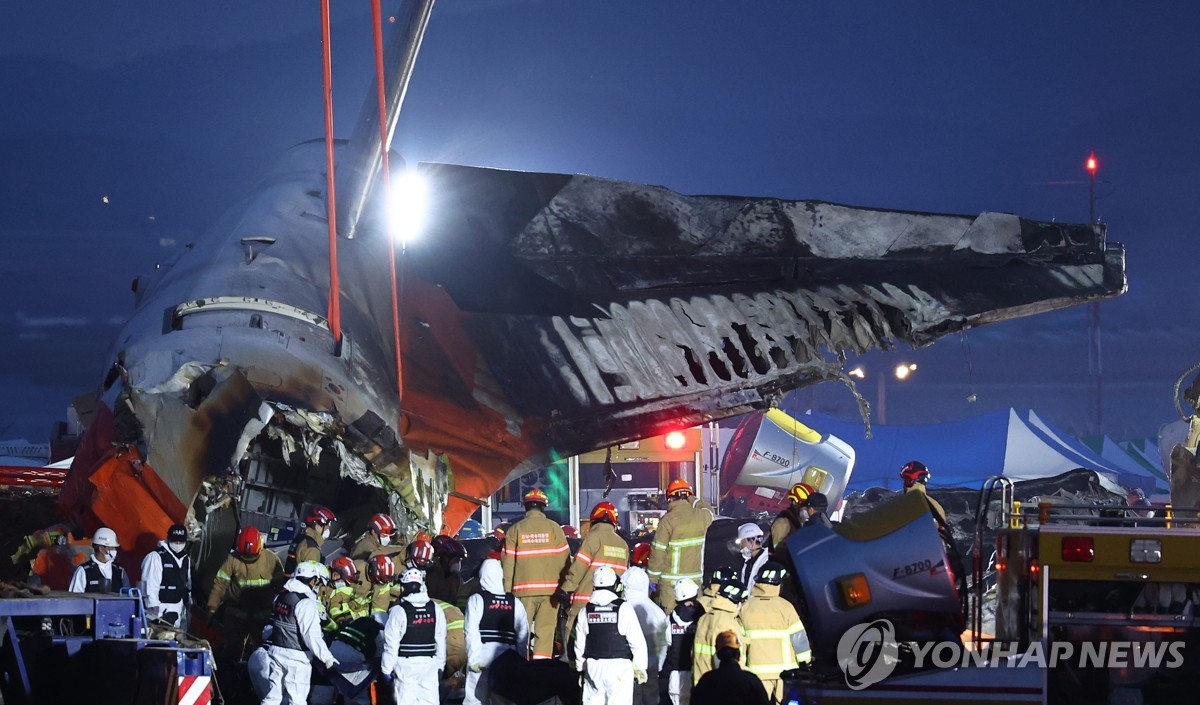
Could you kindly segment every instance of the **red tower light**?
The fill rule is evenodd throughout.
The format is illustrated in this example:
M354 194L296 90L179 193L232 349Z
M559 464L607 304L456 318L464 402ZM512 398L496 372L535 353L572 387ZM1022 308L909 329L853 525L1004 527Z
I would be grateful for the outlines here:
M673 450L681 450L686 446L687 442L686 435L681 431L673 431L666 434L664 441L666 448Z
M1093 151L1086 160L1086 168L1090 175L1094 176L1098 170L1098 159Z

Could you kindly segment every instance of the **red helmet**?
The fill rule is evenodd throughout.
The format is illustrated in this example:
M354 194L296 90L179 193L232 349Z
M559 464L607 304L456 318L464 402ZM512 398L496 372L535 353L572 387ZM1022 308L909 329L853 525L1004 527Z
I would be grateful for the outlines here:
M931 473L921 461L910 461L901 468L900 475L906 488L911 487L918 482L923 483L927 483Z
M666 492L669 497L686 496L694 494L694 489L689 482L681 478L669 482Z
M447 560L464 559L467 554L465 547L458 541L447 535L439 535L433 539L432 544L433 549L436 556L445 558Z
M534 488L527 492L523 498L523 504L528 509L530 505L539 505L544 509L548 504L548 498L545 492L538 488Z
M433 562L434 556L434 549L430 542L423 539L418 539L407 545L407 559L414 565L421 568L427 567Z
M565 538L572 539L576 539L580 538L578 531L576 528L570 525L562 525L561 529L562 528Z
M368 573L371 581L378 584L385 584L389 583L394 579L396 570L394 562L389 556L380 554L369 557L368 564Z
M618 516L616 506L610 502L605 501L597 504L593 509L590 515L590 521L593 523L600 522L604 522L615 526L618 522Z
M342 578L348 582L356 582L358 578L358 570L353 560L346 556L339 556L332 561L330 565L330 570L341 574Z
M650 558L652 551L652 543L644 542L636 545L633 550L631 558L631 565L644 568L648 568Z
M236 551L241 554L248 557L254 557L260 555L264 546L264 541L261 533L255 526L245 526L239 533L236 540Z
M373 515L369 522L369 528L377 533L381 536L388 535L394 535L397 528L395 522L390 515L383 513Z
M319 506L314 508L305 520L306 526L315 526L317 525L324 526L329 524L336 520L334 513L326 507Z
M788 498L795 504L802 504L808 500L811 495L815 492L815 489L806 483L797 483L793 485L788 494Z

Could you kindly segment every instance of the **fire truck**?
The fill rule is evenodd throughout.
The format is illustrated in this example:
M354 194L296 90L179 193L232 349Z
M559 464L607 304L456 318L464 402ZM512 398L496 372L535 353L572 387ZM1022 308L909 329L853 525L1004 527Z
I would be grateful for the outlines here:
M1018 703L1191 703L1200 668L1200 528L1194 512L1178 516L1167 506L1156 509L1014 501L1011 482L1005 478L990 478L980 492L970 561L962 561L920 492L902 494L830 528L812 527L795 532L785 544L796 571L794 586L815 658L812 665L785 674L790 705L837 703L987 702Z

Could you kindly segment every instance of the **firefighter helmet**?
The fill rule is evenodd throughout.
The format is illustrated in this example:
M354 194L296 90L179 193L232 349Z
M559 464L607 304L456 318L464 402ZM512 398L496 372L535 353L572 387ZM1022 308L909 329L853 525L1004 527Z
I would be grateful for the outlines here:
M675 599L679 602L683 602L695 598L698 594L699 590L695 582L690 578L680 578L674 582L674 591Z
M414 594L423 590L425 586L425 577L423 572L416 568L409 568L404 571L397 582L404 588L404 595Z
M395 534L397 528L395 522L390 515L383 513L378 513L371 517L369 524L369 528L374 531L380 536L390 536Z
M593 588L598 589L613 589L617 583L617 576L612 567L605 565L601 565L593 570L592 581Z
M590 515L590 520L593 524L599 522L607 523L615 526L618 522L618 516L616 506L610 502L605 501L597 504L593 509Z
M432 540L432 546L434 550L435 556L441 557L447 560L464 559L467 554L465 547L458 541L447 535L439 535Z
M731 580L737 580L739 576L738 570L730 566L721 566L712 572L709 583L711 585L723 585L727 583Z
M633 550L631 558L631 565L644 568L648 568L650 558L652 551L652 544L648 542L644 542L636 545Z
M331 562L330 567L331 571L340 574L343 579L348 582L356 582L358 578L358 570L353 560L346 556L339 556Z
M430 542L422 539L414 541L407 546L407 559L411 564L420 568L425 568L432 564L434 557L434 549Z
M322 506L315 507L306 518L304 523L308 526L325 526L336 520L334 513L329 509Z
M808 500L811 495L815 492L815 488L805 483L801 482L793 485L788 493L788 497L791 502L795 504L802 504Z
M763 564L758 573L756 579L757 583L776 586L780 585L787 574L786 570L780 563L773 561L768 561Z
M548 498L545 492L538 488L533 488L524 495L523 500L523 504L527 510L532 505L539 505L544 509L548 504Z
M666 492L669 498L684 497L694 494L694 490L691 484L686 480L679 478L669 483Z
M745 600L747 592L744 585L739 577L734 577L721 585L716 592L717 595L724 597L735 604L740 604Z
M920 461L911 461L902 467L900 474L905 488L911 487L918 482L923 484L927 483L930 476L930 472L926 466Z
M264 541L261 533L255 526L245 526L238 534L235 547L237 552L246 557L256 557L262 552L264 545Z
M92 543L95 546L101 546L111 548L119 548L119 544L116 533L112 529L105 527L101 527L93 534Z
M368 563L368 574L371 581L377 584L386 584L391 582L395 576L395 564L388 555L378 554L370 557Z
M480 539L484 537L484 531L481 523L473 519L467 519L458 532L458 537L464 540L475 539Z

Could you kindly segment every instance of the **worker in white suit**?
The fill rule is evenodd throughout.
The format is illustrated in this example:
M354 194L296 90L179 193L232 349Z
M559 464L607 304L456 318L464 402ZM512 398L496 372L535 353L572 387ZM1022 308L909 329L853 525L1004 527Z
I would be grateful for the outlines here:
M646 643L634 606L617 596L617 575L609 566L600 566L593 571L593 593L577 620L574 633L575 643L575 667L583 676L582 705L632 705L635 685L645 684L647 680L647 654Z
M647 652L647 678L644 684L636 685L634 689L634 705L658 705L660 698L658 677L667 652L669 624L667 616L659 606L649 598L649 577L645 569L638 567L630 567L621 578L624 589L624 598L634 608L646 642Z
M399 603L389 609L384 630L384 647L380 669L385 679L392 679L394 700L399 705L439 705L440 672L445 668L446 654L447 624L443 610L426 594L423 571L411 567L402 573L399 582L403 592Z
M516 651L523 658L528 659L529 624L523 604L510 592L504 592L503 569L500 560L488 559L481 564L479 575L480 590L469 598L465 614L465 635L467 658L467 672L465 686L464 705L480 705L488 702L490 693L487 670L499 655L508 650Z
M325 644L322 633L319 602L314 590L322 581L327 580L328 569L317 561L305 561L298 564L292 578L287 581L274 601L271 617L263 633L263 646L256 650L248 662L252 682L263 694L260 705L279 705L285 702L291 705L308 703L313 661L321 663L328 669L332 669L339 663Z

